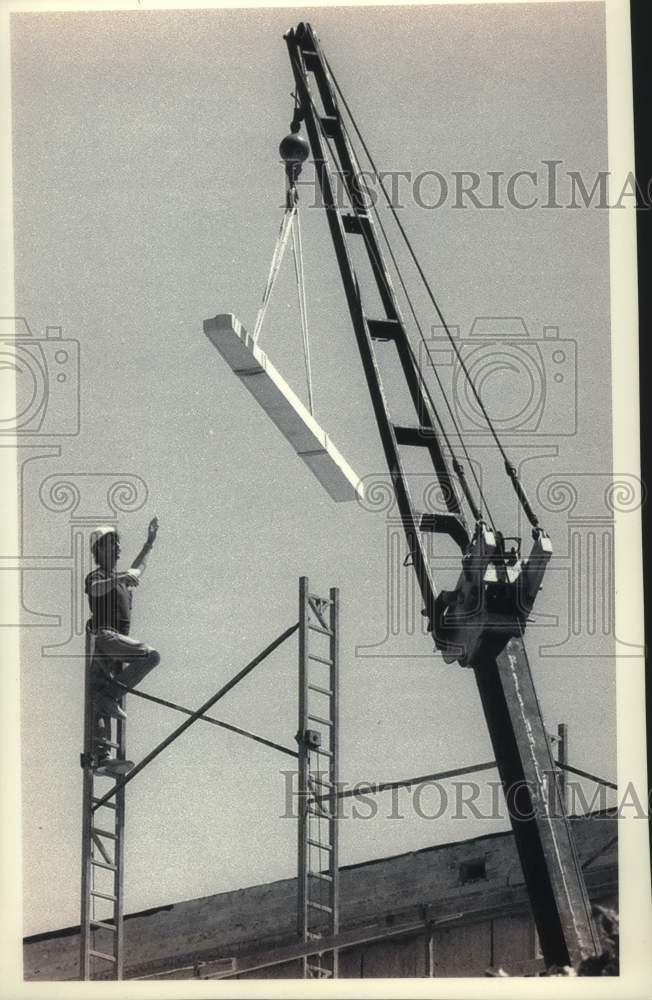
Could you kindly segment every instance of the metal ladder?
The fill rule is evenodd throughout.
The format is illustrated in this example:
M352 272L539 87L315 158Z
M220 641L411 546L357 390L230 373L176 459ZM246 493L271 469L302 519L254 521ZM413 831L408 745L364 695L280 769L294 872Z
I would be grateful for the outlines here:
M92 667L94 648L93 633L86 626L85 675L84 749L80 759L83 773L82 862L80 938L80 979L85 981L97 978L122 979L124 947L123 914L125 789L117 791L115 798L94 809L99 799L114 781L113 777L96 775L95 770L96 718L93 704ZM118 760L126 760L126 721L116 719L110 727L116 730L116 738L107 745L115 751ZM95 781L108 783L95 795Z
M310 593L308 578L302 577L300 582L299 651L299 726L297 737L299 748L299 800L298 930L300 941L308 942L336 936L339 924L338 843L337 814L338 748L339 590L332 588L328 600ZM338 978L337 949L328 948L302 958L303 978Z

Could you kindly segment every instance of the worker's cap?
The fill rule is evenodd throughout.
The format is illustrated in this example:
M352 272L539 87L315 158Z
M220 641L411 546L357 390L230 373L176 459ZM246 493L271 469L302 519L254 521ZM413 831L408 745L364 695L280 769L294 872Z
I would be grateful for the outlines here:
M112 525L100 525L91 533L91 548L94 549L99 542L108 535L113 535L118 537L118 533L116 527Z

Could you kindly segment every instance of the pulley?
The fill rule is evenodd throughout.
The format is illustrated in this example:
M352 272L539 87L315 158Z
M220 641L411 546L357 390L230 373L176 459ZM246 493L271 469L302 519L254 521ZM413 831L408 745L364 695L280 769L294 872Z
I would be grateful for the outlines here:
M283 138L279 146L279 153L286 166L286 173L290 184L294 184L301 172L302 166L310 154L310 147L308 142L297 130L290 133Z

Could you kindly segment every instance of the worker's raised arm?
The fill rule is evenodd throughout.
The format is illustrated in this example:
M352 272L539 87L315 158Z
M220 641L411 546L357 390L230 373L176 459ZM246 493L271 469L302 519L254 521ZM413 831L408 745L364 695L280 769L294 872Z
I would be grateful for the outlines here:
M145 560L152 548L156 539L159 525L156 515L150 522L148 529L148 535L145 543L131 564L131 571L136 571L139 577L144 570L146 565Z
M117 581L123 581L129 586L137 586L142 571L138 569L117 573L108 573L101 569L97 569L87 578L86 585L86 592L94 598L102 597L113 589Z

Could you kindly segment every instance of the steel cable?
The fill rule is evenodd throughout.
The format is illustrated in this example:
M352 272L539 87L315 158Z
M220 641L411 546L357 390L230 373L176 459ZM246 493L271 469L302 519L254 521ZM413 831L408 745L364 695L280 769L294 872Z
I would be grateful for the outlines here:
M427 342L384 226L376 207L371 204L414 321L426 348L426 352L473 477L482 503L486 509L489 521L495 531L494 520L450 403L442 385L440 376L432 362L427 346ZM461 466L457 458L428 386L419 367L412 345L406 337L406 342L421 384L432 410L445 443L450 453L454 468L463 489L464 485L459 471ZM328 137L322 128L322 136L333 164L337 164L338 160ZM310 92L305 86L316 122L320 122L320 115ZM476 520L481 519L475 515L482 512L464 490L468 503ZM377 260L369 243L366 232L362 230L370 258ZM377 174L374 163L363 144L373 171ZM333 76L335 86L342 97L337 81ZM344 121L341 128L346 132Z
M515 467L509 458L504 448L472 378L460 350L451 333L426 276L393 204L353 114L328 61L324 56L324 61L339 96L346 110L356 134L366 155L415 266L442 326L449 340L461 368L487 424L496 445L504 461L506 473L511 480L518 499L532 526L537 527L539 522L531 507L518 478Z

